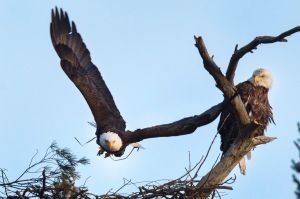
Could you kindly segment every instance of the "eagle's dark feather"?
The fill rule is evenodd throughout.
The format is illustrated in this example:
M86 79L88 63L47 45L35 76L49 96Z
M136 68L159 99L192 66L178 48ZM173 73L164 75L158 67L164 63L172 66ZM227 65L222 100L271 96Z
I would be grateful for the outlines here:
M84 96L92 112L98 128L96 132L100 133L116 129L124 132L126 127L125 122L115 104L112 96L96 66L92 63L90 54L77 30L74 22L70 23L67 13L61 9L60 12L57 8L52 11L52 20L50 26L51 39L54 47L61 60L61 64L62 68L67 75L73 82Z
M254 86L250 81L246 81L241 83L236 86L237 92L240 96L242 101L245 105L246 110L249 115L251 121L257 121L260 125L258 130L256 136L264 135L264 131L266 130L267 126L270 122L274 123L272 111L272 108L269 103L268 98L268 89L264 87L260 86ZM233 113L229 108L225 108L221 114L220 121L218 127L219 134L221 135L221 145L220 149L225 153L229 148L234 141L237 136L238 138L238 130L239 130L237 121Z

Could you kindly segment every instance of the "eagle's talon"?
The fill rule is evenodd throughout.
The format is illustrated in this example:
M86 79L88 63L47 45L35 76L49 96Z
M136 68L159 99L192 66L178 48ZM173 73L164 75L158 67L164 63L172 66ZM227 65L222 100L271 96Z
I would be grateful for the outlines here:
M106 151L104 158L106 158L112 155L110 154L112 153L107 152Z
M97 156L101 156L105 151L100 147L99 148L99 152L98 150Z
M138 152L140 149L145 149L140 143L136 142L137 143L132 143L130 144L132 147L137 149Z

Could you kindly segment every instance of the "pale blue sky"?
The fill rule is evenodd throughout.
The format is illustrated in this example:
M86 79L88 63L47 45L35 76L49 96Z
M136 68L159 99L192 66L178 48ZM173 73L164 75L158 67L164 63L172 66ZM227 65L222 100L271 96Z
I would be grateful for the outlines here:
M124 161L116 162L96 156L97 148L95 142L81 148L73 137L84 141L93 137L95 129L87 124L93 117L83 97L60 68L58 57L53 49L49 36L50 9L57 5L68 11L70 18L76 22L77 27L90 51L94 62L99 68L130 130L169 122L200 113L222 100L222 93L215 88L213 80L202 67L202 61L194 44L193 35L202 35L211 54L215 55L215 60L224 72L236 44L244 45L258 35L274 35L300 24L300 2L296 0L280 1L230 1L203 0L193 1L84 1L62 1L48 0L8 1L0 0L0 36L1 40L0 57L1 76L0 81L1 88L0 97L1 123L0 168L7 168L10 176L15 177L27 166L36 149L43 152L55 139L61 147L69 147L78 157L85 156L91 159L91 164L81 169L83 180L91 175L87 183L93 193L105 193L111 188L117 189L122 185L123 177L137 181L175 178L184 173L184 169L188 164L188 151L191 152L192 162L197 162L206 151L215 133L217 121L207 126L198 129L194 134L181 137L150 139L142 142L145 148ZM248 165L247 176L241 176L237 168L232 172L238 176L232 192L226 192L225 198L264 198L295 198L294 194L295 186L292 181L291 159L299 156L292 143L297 137L296 123L299 119L299 70L300 34L288 38L289 42L260 46L254 54L247 55L240 63L237 73L236 82L245 81L255 68L264 67L272 71L274 76L274 85L270 93L270 101L273 107L277 126L271 125L268 129L267 135L279 137L276 141L256 149ZM219 137L202 171L201 175L205 174L212 165L219 153Z

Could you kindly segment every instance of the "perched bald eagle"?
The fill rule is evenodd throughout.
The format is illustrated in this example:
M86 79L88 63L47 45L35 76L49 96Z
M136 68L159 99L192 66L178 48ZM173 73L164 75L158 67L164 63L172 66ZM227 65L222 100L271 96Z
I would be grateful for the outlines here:
M249 114L250 120L255 122L259 124L257 132L255 136L259 136L263 135L269 123L274 123L273 117L272 108L269 103L268 97L268 93L272 85L272 74L268 70L260 68L254 71L250 79L237 85L237 94L239 94L248 114ZM238 136L238 132L239 130L237 121L234 114L229 108L225 108L221 114L220 119L218 126L218 131L221 137L221 144L220 148L224 155L231 145ZM241 174L245 174L245 159L243 158L240 163Z

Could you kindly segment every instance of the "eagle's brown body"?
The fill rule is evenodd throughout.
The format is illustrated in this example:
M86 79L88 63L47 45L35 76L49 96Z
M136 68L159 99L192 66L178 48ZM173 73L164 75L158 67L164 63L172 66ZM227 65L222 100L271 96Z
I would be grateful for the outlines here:
M246 110L249 115L251 121L255 121L260 124L259 128L255 136L264 135L264 131L266 130L267 126L270 122L274 123L272 111L272 108L269 103L268 96L268 91L270 90L262 86L254 86L254 84L249 81L246 81L241 83L236 86L237 92L240 96L242 100L245 105ZM223 153L227 151L238 135L239 130L237 121L233 113L229 108L225 108L221 115L220 120L218 127L218 130L221 137L221 144L220 148Z

